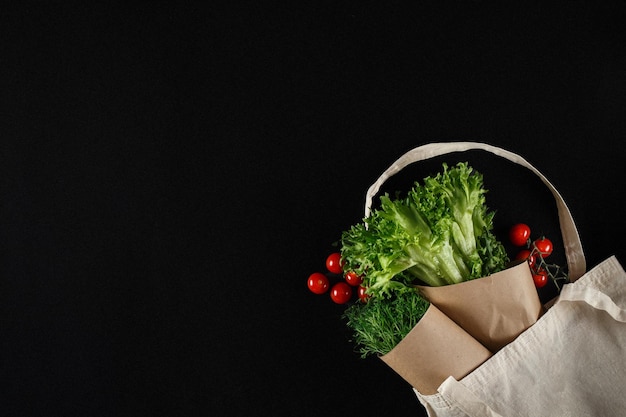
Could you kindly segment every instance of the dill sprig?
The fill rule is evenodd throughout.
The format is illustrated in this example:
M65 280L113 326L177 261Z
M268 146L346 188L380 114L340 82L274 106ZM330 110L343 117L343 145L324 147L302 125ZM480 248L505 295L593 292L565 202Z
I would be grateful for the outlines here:
M419 295L417 291L403 291L395 293L391 298L377 297L370 298L366 303L358 302L348 307L344 313L344 317L347 321L347 326L353 331L353 340L362 358L372 355L385 355L395 347L413 328L425 313L429 306L429 302Z

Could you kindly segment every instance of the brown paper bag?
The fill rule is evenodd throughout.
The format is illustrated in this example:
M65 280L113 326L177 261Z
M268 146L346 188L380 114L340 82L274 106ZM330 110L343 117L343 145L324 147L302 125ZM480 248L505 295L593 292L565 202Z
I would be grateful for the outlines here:
M450 376L458 380L465 376L488 359L492 355L489 351L438 309L432 303L422 318L400 343L387 354L380 357L384 362L422 394L426 395L435 394L440 384Z
M486 277L451 285L436 287L418 286L422 295L435 305L447 316L488 349L494 353L512 341L521 333L537 321L543 310L532 277L528 262L522 261L521 263Z

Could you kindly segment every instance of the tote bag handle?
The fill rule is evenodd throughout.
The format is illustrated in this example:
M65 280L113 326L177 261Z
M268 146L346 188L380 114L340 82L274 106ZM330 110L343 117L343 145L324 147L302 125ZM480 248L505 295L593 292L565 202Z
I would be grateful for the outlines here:
M366 195L365 210L365 218L370 215L373 198L378 192L385 181L412 163L455 152L462 152L470 150L484 150L522 166L528 169L538 176L551 192L556 202L560 226L568 267L569 280L573 282L586 272L586 262L579 235L570 211L560 194L544 175L521 156L514 153L492 145L478 142L441 142L426 144L415 148L407 152L395 161L369 188Z

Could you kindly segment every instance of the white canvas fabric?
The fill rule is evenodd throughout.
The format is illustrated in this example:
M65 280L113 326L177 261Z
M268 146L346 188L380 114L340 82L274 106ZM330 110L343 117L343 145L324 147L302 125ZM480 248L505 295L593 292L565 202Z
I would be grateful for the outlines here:
M493 416L511 417L522 416L626 416L626 391L624 387L626 372L626 273L615 257L611 257L584 275L574 283L565 285L557 301L540 320L474 371L459 381L450 377L439 387L437 395L424 396L415 391L430 417Z

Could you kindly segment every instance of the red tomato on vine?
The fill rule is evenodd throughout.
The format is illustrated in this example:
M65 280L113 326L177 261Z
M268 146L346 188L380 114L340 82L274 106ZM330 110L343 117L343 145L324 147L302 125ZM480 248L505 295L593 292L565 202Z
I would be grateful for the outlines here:
M338 304L343 304L347 303L350 299L352 295L352 287L347 284L348 283L343 282L335 283L331 289L330 296L333 301Z
M533 243L542 258L548 257L552 252L553 250L553 245L551 241L547 238L543 237L542 238L536 239Z
M338 252L334 252L329 255L326 260L326 266L328 270L332 273L336 274L340 274L344 271L342 270L343 266L343 263L341 259L341 254Z
M316 294L322 294L329 290L329 281L327 277L323 274L319 272L315 272L310 275L307 281L307 285L310 291Z
M516 246L524 246L528 241L530 237L531 231L529 226L523 223L519 223L512 226L509 232L509 238L512 244Z

